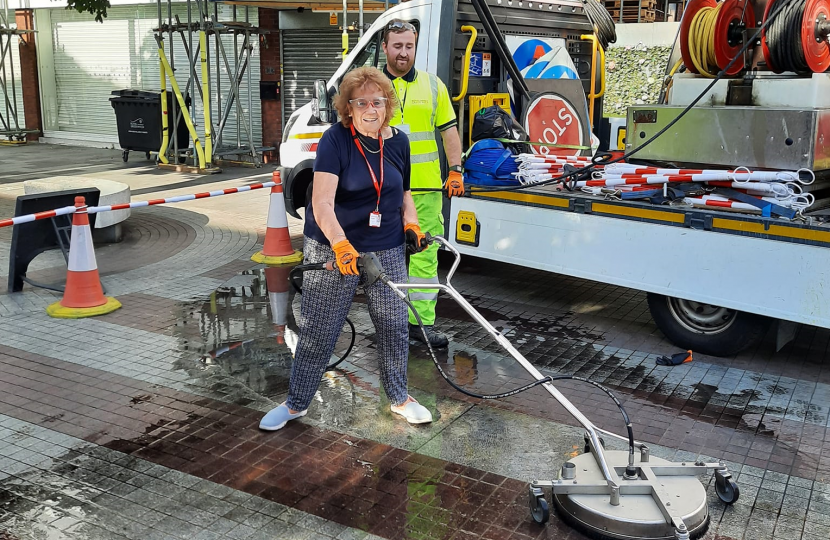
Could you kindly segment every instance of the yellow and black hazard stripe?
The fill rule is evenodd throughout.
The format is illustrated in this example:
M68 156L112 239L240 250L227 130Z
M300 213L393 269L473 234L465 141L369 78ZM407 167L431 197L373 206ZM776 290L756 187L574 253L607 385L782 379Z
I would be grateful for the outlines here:
M687 228L823 247L830 247L830 229L810 225L786 222L773 219L746 215L724 217L722 213L705 210L657 207L643 203L594 200L552 193L500 192L478 192L472 195L473 198L492 200L518 205L545 208L562 211L573 212Z

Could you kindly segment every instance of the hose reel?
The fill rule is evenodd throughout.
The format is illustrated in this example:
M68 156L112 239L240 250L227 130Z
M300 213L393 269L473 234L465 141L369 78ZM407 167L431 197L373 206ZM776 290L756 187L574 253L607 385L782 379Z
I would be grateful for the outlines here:
M748 5L749 0L727 0L721 4L721 8L715 24L714 35L714 48L718 66L723 70L740 51L743 46L747 28L756 28L756 22L753 8ZM732 76L737 75L744 67L744 63L736 62L726 74Z
M761 34L760 45L767 68L777 73L792 72L799 74L824 73L830 66L830 0L769 0L765 8L764 22L771 16L775 16ZM728 0L718 3L714 0L691 0L686 9L681 23L680 34L681 57L689 72L712 78L734 58L761 22L756 20L750 0ZM735 62L725 75L735 76L747 69L751 61L751 46L743 60Z

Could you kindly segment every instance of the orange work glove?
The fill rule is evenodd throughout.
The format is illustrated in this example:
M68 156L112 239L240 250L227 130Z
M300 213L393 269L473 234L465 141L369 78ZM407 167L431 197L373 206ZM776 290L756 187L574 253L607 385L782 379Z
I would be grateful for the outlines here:
M348 240L343 240L331 246L335 254L335 262L338 268L343 275L358 275L357 261L359 257L359 254Z
M450 198L463 196L465 192L463 177L461 173L456 171L450 171L448 179L446 184L448 197Z
M418 253L424 250L428 245L424 234L421 230L418 223L408 223L404 226L404 230L406 239L406 250L410 253Z

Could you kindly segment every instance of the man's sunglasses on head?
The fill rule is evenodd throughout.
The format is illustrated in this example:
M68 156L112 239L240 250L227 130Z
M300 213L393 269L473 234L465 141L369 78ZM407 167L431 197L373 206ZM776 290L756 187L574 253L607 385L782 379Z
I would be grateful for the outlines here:
M410 23L406 22L399 21L395 21L388 24L385 31L399 32L410 31L414 33L417 33L415 26Z

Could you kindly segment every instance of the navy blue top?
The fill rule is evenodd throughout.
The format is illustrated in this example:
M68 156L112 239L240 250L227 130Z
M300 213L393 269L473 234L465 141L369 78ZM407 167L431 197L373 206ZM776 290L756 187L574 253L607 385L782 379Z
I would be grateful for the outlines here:
M384 140L384 180L380 200L381 226L377 228L369 226L370 213L376 209L377 193L365 160L356 146L350 130L338 122L325 132L318 145L314 171L334 174L339 178L334 201L335 214L347 238L358 252L368 252L396 248L404 243L402 215L403 194L410 189L410 150L408 138L404 133L394 128L392 137ZM313 205L309 200L306 210L304 234L328 246L329 242L315 220ZM361 137L366 145L364 153L380 183L380 154L375 152L379 149L377 140Z

